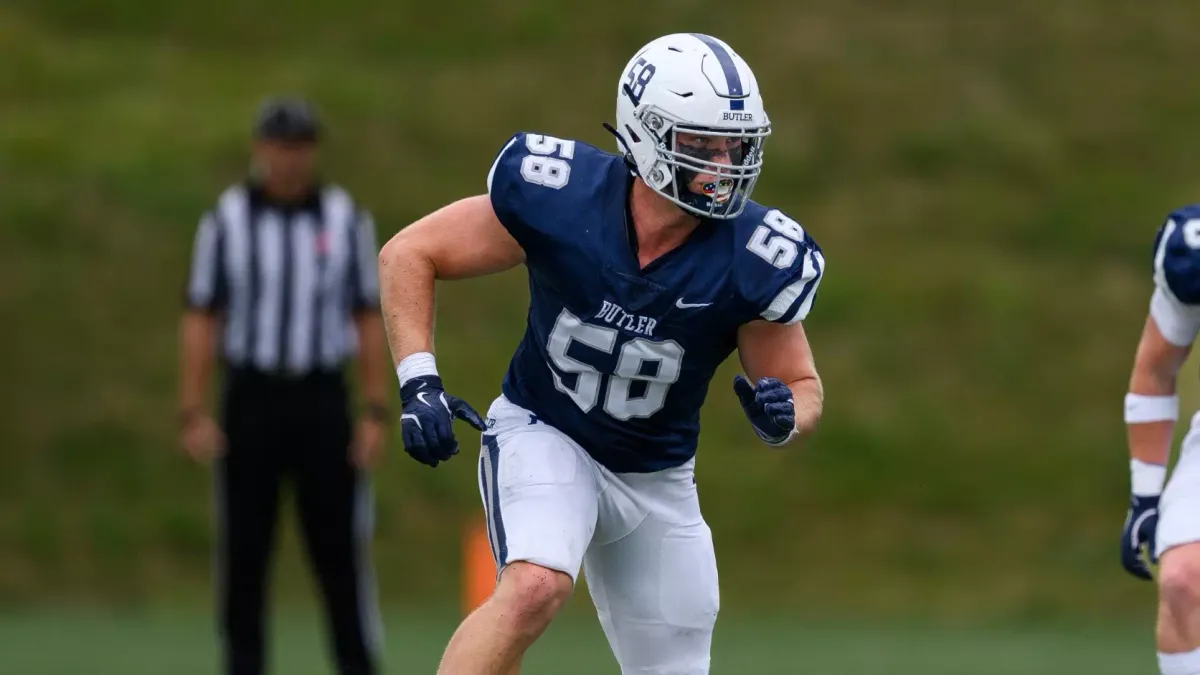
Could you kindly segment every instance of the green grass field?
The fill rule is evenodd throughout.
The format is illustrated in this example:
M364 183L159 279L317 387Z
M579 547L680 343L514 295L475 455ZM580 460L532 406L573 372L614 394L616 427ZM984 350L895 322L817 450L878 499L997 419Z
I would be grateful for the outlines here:
M958 2L939 0L758 0L732 5L715 0L497 1L269 0L201 4L126 0L1 0L0 10L0 317L0 586L0 611L37 610L0 623L0 674L211 672L210 630L202 612L169 599L203 587L211 549L207 474L177 456L173 424L179 291L197 218L221 188L245 171L247 123L259 99L269 92L300 92L316 98L331 129L325 167L374 210L382 238L449 200L482 190L489 162L510 133L524 128L613 147L599 122L611 119L617 71L639 45L662 32L700 30L722 35L753 63L776 126L757 197L796 216L821 243L830 267L808 327L828 396L821 431L796 452L767 452L756 440L728 388L733 362L719 370L704 410L698 477L722 566L723 603L731 617L767 611L841 612L860 621L1005 621L1009 625L1139 618L1138 631L967 633L814 630L726 619L718 643L719 672L1060 673L1151 672L1146 634L1154 594L1120 572L1116 546L1129 486L1120 403L1150 290L1149 247L1166 211L1200 197L1200 88L1195 87L1200 3L1135 4L1113 0ZM429 471L406 458L397 439L379 472L376 556L384 601L393 608L442 603L455 592L460 524L480 508L470 460ZM519 272L439 288L438 363L455 393L482 407L494 396L526 316L526 276ZM415 618L399 612L390 621L395 667L432 661L452 620L418 630ZM597 672L613 672L590 625L559 628L529 672L554 672L555 650L596 650ZM170 606L163 616L57 615L36 608L81 604ZM319 662L309 624L297 618L278 632L282 658ZM1200 401L1194 362L1184 381L1186 411ZM588 660L572 658L570 672L585 675Z
M516 129L534 130L612 146L599 122L611 118L616 71L638 45L665 31L704 30L726 38L753 63L776 125L758 197L795 215L823 245L830 268L808 328L828 392L821 432L799 452L763 452L727 388L734 363L721 368L706 406L698 472L723 571L714 674L921 675L1133 675L1153 672L1152 590L1120 572L1116 547L1128 482L1120 402L1150 289L1148 252L1156 228L1169 208L1200 198L1200 90L1195 85L1200 4L1080 0L947 3L943 0L754 0L737 6L715 0L459 2L284 0L198 4L126 0L2 0L0 15L0 316L17 327L0 333L0 675L185 675L216 672L212 622L203 602L211 547L207 475L176 456L172 425L179 289L196 219L220 188L245 170L247 121L263 94L294 90L316 98L331 128L325 166L375 211L383 238L450 199L479 191L495 150ZM460 524L479 510L471 461L428 471L405 458L397 442L378 473L377 568L386 607L388 673L431 673L456 618L410 608L446 602L457 584ZM517 272L439 289L438 362L456 393L481 406L494 395L525 317L525 277ZM291 536L285 536L274 650L277 674L327 674L323 643ZM525 675L617 673L585 597L530 655ZM1180 383L1186 412L1200 404L1199 354ZM808 613L805 619L767 620L770 611Z
M1076 675L1132 675L1155 672L1153 647L1146 627L1124 629L1114 626L1031 629L944 629L877 626L866 628L805 621L725 618L719 621L713 656L713 675ZM201 613L74 613L0 614L0 673L21 675L208 675L218 672L210 620ZM597 624L580 606L565 621L555 624L529 655L522 675L615 675L619 672ZM433 674L442 649L454 627L453 615L392 612L385 615L387 673ZM296 611L279 615L272 635L273 672L290 675L317 675L330 673L318 620L311 613ZM585 605L586 598L576 598L575 605Z

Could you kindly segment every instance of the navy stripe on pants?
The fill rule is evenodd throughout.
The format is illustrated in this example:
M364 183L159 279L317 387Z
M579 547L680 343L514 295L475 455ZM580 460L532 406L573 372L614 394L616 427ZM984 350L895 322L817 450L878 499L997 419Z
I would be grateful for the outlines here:
M498 480L499 446L495 436L483 434L484 451L481 457L481 478L484 482L483 498L489 534L498 571L506 564L508 552L500 501Z

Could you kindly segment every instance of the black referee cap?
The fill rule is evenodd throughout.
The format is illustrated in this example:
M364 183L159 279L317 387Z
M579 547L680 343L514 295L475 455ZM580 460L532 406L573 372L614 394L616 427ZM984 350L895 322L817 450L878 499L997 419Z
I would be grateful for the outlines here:
M255 139L297 142L317 142L321 135L321 126L312 105L306 100L293 97L275 97L267 100L261 105L253 127L253 135Z

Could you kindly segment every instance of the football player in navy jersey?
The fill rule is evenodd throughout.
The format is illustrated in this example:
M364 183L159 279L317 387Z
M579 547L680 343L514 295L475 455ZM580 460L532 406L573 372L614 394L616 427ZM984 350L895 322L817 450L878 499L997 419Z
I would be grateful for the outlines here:
M732 388L758 438L779 447L813 430L822 410L822 389L801 321L809 314L825 265L820 248L796 220L749 200L763 164L763 144L771 129L754 75L744 60L720 40L701 34L672 34L653 41L637 52L617 79L616 153L544 134L518 133L504 143L487 176L487 194L456 201L402 230L380 252L383 310L403 400L402 433L406 452L432 467L458 453L452 422L462 418L483 432L478 471L489 536L500 575L492 597L464 621L447 646L439 672L468 675L516 673L523 654L570 595L581 565L610 646L624 674L693 675L709 673L710 643L720 603L712 535L701 514L694 477L700 410L716 368L736 349L746 375L737 375ZM432 355L434 282L492 274L523 264L527 267L531 299L527 327L485 423L467 403L445 392Z
M1200 330L1200 205L1191 205L1172 212L1158 231L1153 251L1153 290L1125 401L1125 415L1131 459L1131 497L1122 537L1122 564L1131 574L1150 581L1153 577L1148 562L1158 561L1159 612L1157 626L1158 659L1162 675L1200 675L1200 413L1193 415L1171 478L1166 482L1166 467L1179 407L1175 379Z

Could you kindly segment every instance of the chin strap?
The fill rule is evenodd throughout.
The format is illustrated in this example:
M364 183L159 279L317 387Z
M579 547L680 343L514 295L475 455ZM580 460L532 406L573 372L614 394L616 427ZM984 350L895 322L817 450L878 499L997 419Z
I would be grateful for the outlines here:
M610 125L606 122L602 122L602 126L614 136L624 151L623 158L626 164L634 175L640 175L637 169L636 163L632 160L632 152L628 146L625 139Z

